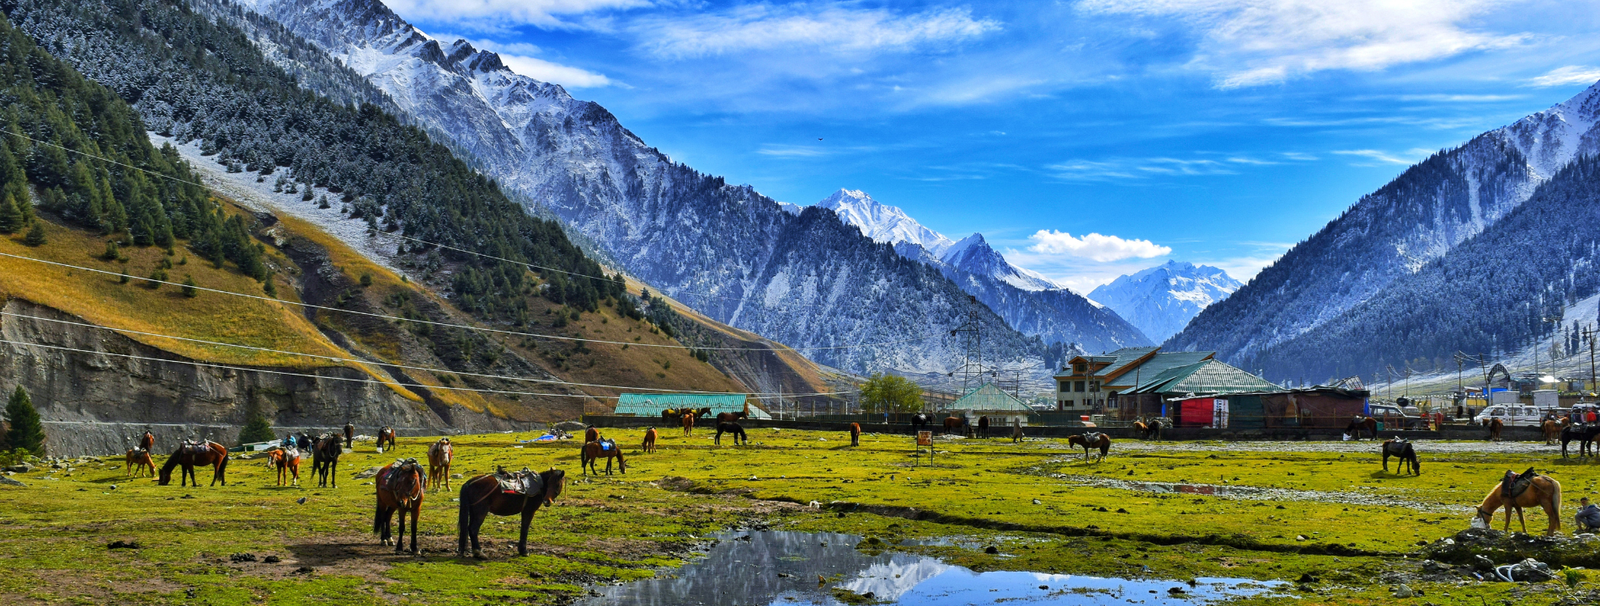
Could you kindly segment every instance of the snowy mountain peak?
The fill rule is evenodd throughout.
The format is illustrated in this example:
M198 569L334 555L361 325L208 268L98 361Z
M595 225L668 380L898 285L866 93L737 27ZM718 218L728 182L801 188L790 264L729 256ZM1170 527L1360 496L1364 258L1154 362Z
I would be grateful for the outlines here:
M1503 137L1523 152L1538 178L1546 180L1578 155L1596 152L1596 126L1600 121L1600 81L1575 96L1544 111L1533 114L1494 132Z
M856 227L873 240L892 244L905 243L917 244L935 256L941 256L953 244L947 237L923 226L898 207L881 204L862 190L841 189L816 205L834 211L845 223Z
M966 272L994 277L1023 290L1034 291L1062 289L1060 285L1035 272L1017 267L1009 263L1002 254L992 248L980 233L974 233L949 247L941 258L941 262Z
M1153 339L1159 342L1180 331L1203 309L1235 292L1243 285L1219 268L1177 261L1170 262L1120 277L1108 284L1098 287L1089 294L1090 298L1109 307Z

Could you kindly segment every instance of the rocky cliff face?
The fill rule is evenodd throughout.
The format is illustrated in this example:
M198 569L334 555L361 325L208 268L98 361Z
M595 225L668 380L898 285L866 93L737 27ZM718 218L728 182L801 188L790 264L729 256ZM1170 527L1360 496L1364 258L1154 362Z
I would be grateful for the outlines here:
M167 451L182 437L195 436L233 443L250 403L258 407L279 431L331 432L347 420L369 435L385 425L397 428L401 435L515 429L521 425L465 410L455 410L450 424L419 401L411 400L360 371L344 367L229 369L197 362L137 342L109 330L77 327L16 317L24 316L81 322L78 318L16 298L4 302L5 316L0 316L0 338L41 346L0 343L0 376L11 378L28 390L46 425L48 453L63 456L94 455L123 452L130 444L130 438L148 427L157 437L157 451Z

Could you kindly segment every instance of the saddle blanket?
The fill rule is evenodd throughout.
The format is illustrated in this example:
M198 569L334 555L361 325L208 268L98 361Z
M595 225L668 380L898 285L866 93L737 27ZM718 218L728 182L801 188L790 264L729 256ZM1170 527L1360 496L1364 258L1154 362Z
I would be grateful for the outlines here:
M521 472L497 472L495 476L499 483L501 492L508 494L518 494L522 495L541 494L544 488L541 476L537 473L524 468Z
M599 444L602 451L610 451L615 449L615 442L611 440L607 439L599 441Z
M1502 498L1506 500L1513 499L1525 492L1532 481L1537 475L1533 467L1519 475L1511 471L1507 471L1502 481Z

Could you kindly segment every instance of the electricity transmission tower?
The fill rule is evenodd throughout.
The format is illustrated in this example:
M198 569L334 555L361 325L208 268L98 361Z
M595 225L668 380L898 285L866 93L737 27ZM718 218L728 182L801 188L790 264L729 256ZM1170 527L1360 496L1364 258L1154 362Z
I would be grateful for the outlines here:
M959 336L962 340L963 362L951 375L960 374L962 383L961 395L964 396L983 384L982 339L978 316L979 304L974 296L969 296L969 304L964 323L951 331L951 336Z

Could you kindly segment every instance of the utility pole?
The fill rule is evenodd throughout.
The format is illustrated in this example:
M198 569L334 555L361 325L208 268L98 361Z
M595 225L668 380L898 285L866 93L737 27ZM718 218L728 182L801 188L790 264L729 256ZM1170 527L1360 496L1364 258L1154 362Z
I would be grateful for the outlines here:
M1595 330L1586 328L1582 332L1582 337L1588 341L1591 361L1591 377L1589 389L1593 390L1600 386L1596 386L1595 339L1597 333Z

